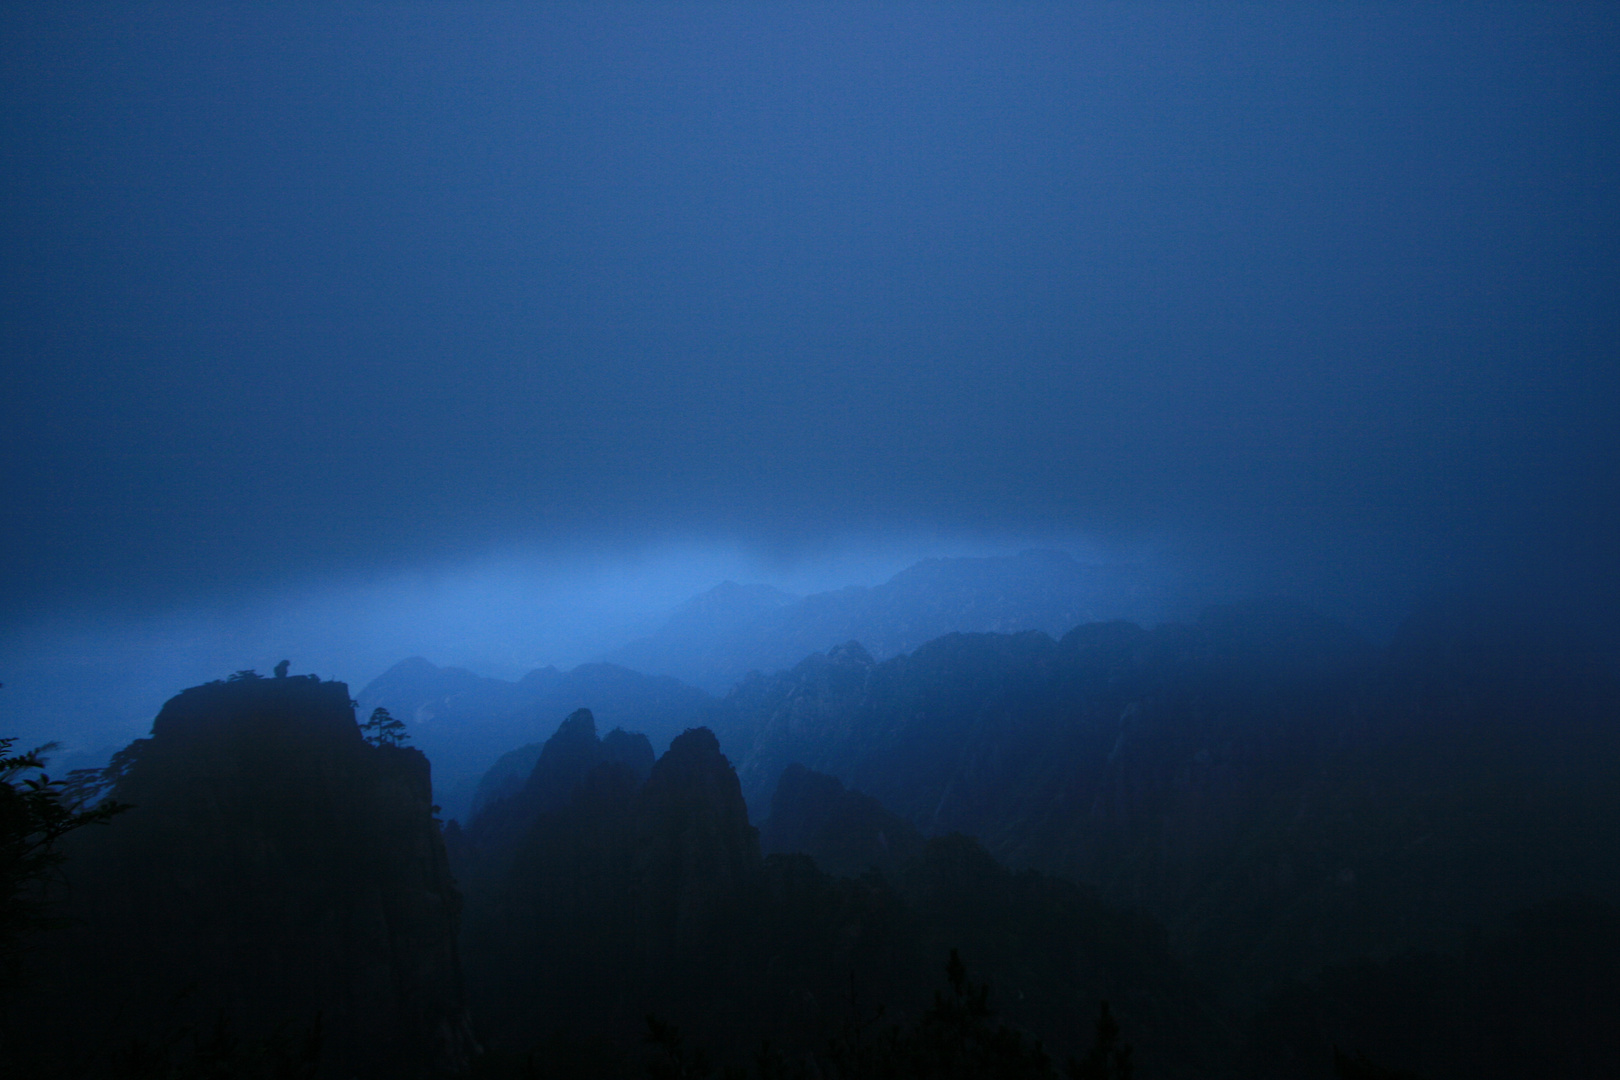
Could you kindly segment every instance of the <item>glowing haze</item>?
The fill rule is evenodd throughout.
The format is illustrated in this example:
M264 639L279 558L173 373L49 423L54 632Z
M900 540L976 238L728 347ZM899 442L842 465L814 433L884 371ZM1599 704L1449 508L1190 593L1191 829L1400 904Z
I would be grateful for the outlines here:
M494 674L588 659L724 577L771 582L796 591L878 581L922 555L1004 552L1039 543L1134 560L1146 552L1208 594L1277 590L1376 623L1430 588L1539 591L1615 611L1620 477L1620 36L1613 7L1528 5L1242 8L1230 5L592 5L8 5L0 17L0 346L7 364L0 404L0 673L4 729L68 736L128 727L185 682L279 661L359 681L413 651Z

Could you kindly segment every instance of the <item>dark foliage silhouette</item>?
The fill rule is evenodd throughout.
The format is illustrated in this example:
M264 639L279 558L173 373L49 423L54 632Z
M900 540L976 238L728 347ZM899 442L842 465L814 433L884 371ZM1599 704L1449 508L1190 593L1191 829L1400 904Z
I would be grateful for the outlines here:
M89 805L68 781L53 780L45 771L48 755L55 747L47 745L19 755L10 753L14 738L0 738L0 969L9 981L18 979L18 951L26 935L60 924L43 890L66 857L60 846L66 836L86 826L104 824L130 808L127 804L108 799Z
M380 746L384 745L398 747L410 740L404 723L390 715L386 708L380 707L374 709L366 722L361 725L361 730L368 742Z

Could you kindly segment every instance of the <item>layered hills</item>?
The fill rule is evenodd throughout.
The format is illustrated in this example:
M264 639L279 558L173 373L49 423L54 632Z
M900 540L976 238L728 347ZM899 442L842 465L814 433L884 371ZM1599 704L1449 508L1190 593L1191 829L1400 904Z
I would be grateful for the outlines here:
M358 696L363 715L380 706L409 724L416 742L435 763L435 796L447 817L464 821L521 782L537 758L549 725L576 708L590 708L604 726L627 726L646 734L658 750L710 709L713 695L723 695L752 671L778 671L840 643L857 639L878 660L902 654L949 632L1014 632L1033 629L1059 635L1078 623L1113 617L1156 619L1175 609L1160 586L1137 568L1083 564L1062 551L1029 551L1013 557L928 559L871 588L853 587L801 597L764 585L721 584L678 607L657 633L571 670L535 669L516 682L482 677L462 669L436 666L420 656L403 660L364 687ZM479 786L498 759L510 752L511 757Z
M807 655L856 639L878 660L907 652L950 632L1016 632L1037 629L1056 636L1080 623L1119 618L1154 621L1179 610L1159 583L1136 567L1081 563L1062 551L1029 551L1010 557L927 559L874 587L851 587L799 597L765 586L724 583L682 605L656 634L616 650L604 659L640 671L671 676L720 695L752 671L770 672L791 667Z
M436 821L429 761L386 721L362 728L343 684L245 674L178 694L106 777L131 810L68 844L66 916L6 1025L7 1054L43 1075L555 1075L707 1075L724 1066L763 1076L1053 1075L1075 1054L1074 1076L1122 1075L1116 1021L1135 1046L1135 1076L1390 1076L1385 1064L1428 1077L1607 1074L1620 1058L1609 969L1620 945L1619 679L1611 660L1573 634L1471 605L1437 605L1418 613L1383 647L1297 605L1215 606L1190 623L1089 622L1063 632L951 633L885 659L853 639L741 681L723 698L604 664L505 683L413 660L375 686L423 743L478 729L491 761L465 823ZM575 704L606 689L613 714Z
M968 833L1003 861L1094 885L1111 902L1152 912L1168 926L1177 949L1241 998L1327 964L1455 943L1468 925L1491 925L1516 908L1570 893L1613 895L1620 884L1620 794L1609 770L1620 746L1614 719L1620 696L1612 671L1538 633L1464 610L1437 610L1413 619L1385 650L1329 621L1287 604L1214 608L1198 621L1146 630L1129 623L1089 624L1065 634L951 635L880 663L855 642L809 657L788 671L745 679L709 720L735 758L745 798L762 816L785 769L797 762L871 796L923 834Z
M516 682L481 677L462 669L437 666L417 656L398 663L364 687L357 698L362 716L381 706L408 725L414 742L434 761L434 795L447 818L463 820L525 779L557 717L588 707L606 724L633 726L661 749L677 734L694 723L711 700L708 694L666 676L647 675L610 663L582 664L566 672L550 667L533 670ZM480 783L498 759L516 752L480 792Z
M1111 908L1086 889L1042 874L1012 874L969 838L956 835L928 841L830 778L797 771L777 800L782 848L797 849L799 836L855 876L833 876L804 853L763 854L735 773L709 729L689 729L646 773L616 756L585 714L575 713L549 740L521 795L496 804L451 838L452 859L467 888L466 962L476 1012L497 1059L539 1046L557 1054L636 1045L652 1015L741 1066L764 1040L816 1074L837 1064L821 1055L854 1025L913 1022L923 1015L953 947L996 989L997 1005L1021 1029L1040 1035L1053 1053L1079 1052L1091 1038L1084 1021L1105 998L1131 1029L1152 1040L1148 1075L1187 1075L1215 1046L1213 1012L1170 954L1153 922ZM874 867L863 860L872 829L893 831Z

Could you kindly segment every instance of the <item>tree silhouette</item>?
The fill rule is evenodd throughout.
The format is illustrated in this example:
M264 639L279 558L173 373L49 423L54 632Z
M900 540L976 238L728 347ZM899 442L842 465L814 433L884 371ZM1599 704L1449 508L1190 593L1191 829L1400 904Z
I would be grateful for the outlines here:
M1053 1076L1051 1061L1039 1042L1003 1022L993 1021L994 1014L989 1005L989 984L972 982L956 949L951 949L946 969L949 992L936 992L934 1003L912 1030L898 1034L875 1074L884 1076L972 1080L1044 1080Z
M379 707L374 709L367 721L361 725L362 732L367 741L375 745L400 746L409 739L403 722L391 716L386 708Z
M130 807L107 799L90 808L73 798L65 781L53 780L45 773L45 755L56 748L53 743L22 754L9 754L14 738L0 738L0 965L9 966L24 935L53 925L41 901L32 894L64 857L55 845L67 834L85 826L105 822Z

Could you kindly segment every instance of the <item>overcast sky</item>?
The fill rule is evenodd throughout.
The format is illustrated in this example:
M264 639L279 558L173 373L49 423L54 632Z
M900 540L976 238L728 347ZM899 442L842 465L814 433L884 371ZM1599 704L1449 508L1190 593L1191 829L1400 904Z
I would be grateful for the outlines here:
M244 603L529 553L555 562L716 545L783 572L875 537L929 537L916 551L1062 539L1171 547L1218 566L1268 567L1300 593L1410 592L1432 581L1544 580L1613 595L1620 455L1620 10L1611 5L955 5L11 4L0 13L0 461L0 619L13 630L79 611L138 621L196 605Z

